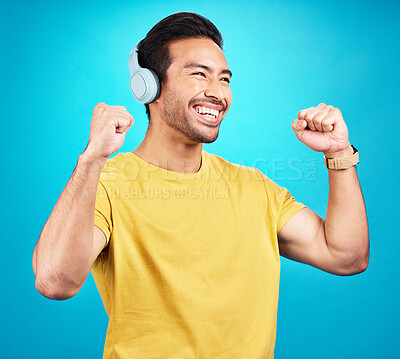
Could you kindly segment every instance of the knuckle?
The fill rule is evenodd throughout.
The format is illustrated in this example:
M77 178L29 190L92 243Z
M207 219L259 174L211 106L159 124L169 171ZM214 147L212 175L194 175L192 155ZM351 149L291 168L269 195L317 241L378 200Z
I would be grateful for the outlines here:
M310 121L311 121L313 117L312 114L308 113L305 115L305 120Z
M100 109L105 106L106 106L104 103L100 102L96 104L95 109Z
M321 122L322 118L323 120L324 114L320 113L316 114L314 117L314 121Z
M342 116L342 115L341 111L337 108L335 108L330 111L331 112L334 114L332 115L340 116L338 117Z

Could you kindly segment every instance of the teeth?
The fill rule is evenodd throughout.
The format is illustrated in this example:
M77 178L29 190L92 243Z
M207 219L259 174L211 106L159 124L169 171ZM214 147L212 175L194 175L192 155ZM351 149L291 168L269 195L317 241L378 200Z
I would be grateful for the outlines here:
M218 110L210 109L212 108L202 107L196 107L195 110L197 112L211 118L215 118L218 116L219 112Z

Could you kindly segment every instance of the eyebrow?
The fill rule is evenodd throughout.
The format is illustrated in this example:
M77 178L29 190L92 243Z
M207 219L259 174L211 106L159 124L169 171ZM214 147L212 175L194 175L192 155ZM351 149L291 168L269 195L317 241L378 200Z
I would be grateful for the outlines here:
M185 65L184 68L202 68L208 71L209 72L214 72L214 69L208 66L201 63L192 63ZM224 69L219 73L224 74L228 74L231 78L232 76L232 72L228 69Z

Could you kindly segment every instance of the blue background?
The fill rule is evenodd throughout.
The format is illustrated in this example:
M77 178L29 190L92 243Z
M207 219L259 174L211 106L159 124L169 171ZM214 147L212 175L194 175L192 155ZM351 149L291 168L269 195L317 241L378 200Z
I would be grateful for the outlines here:
M0 330L2 358L101 358L107 325L107 317L91 274L80 292L72 299L59 302L46 299L36 291L30 257L41 230L88 140L91 116L96 102L125 106L136 120L121 150L130 152L142 141L147 125L144 106L134 102L129 87L128 54L137 41L144 37L154 24L169 14L180 11L198 12L213 21L225 37L225 55L234 74L232 83L233 105L222 125L218 141L203 148L234 162L257 167L281 185L287 187L296 198L324 217L328 194L328 177L320 153L313 152L296 139L290 124L300 110L323 102L340 108L348 125L351 143L361 151L358 172L366 202L370 228L371 251L370 264L366 272L352 277L340 277L282 258L282 268L275 358L400 358L398 325L400 321L398 267L400 244L397 227L399 219L397 178L399 174L397 146L399 142L398 128L400 4L394 1L265 1L167 1L140 2L115 0L108 2L69 1L64 3L37 1L0 3L1 134L2 258L0 263L2 316Z

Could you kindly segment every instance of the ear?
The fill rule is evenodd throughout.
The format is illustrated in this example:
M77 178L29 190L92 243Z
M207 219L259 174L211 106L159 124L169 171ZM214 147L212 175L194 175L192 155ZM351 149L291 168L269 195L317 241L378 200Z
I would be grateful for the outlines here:
M165 87L163 83L159 82L158 85L158 92L156 100L150 103L149 106L151 106L153 104L157 104L157 106L160 106L162 104L162 100L164 93L163 88Z

